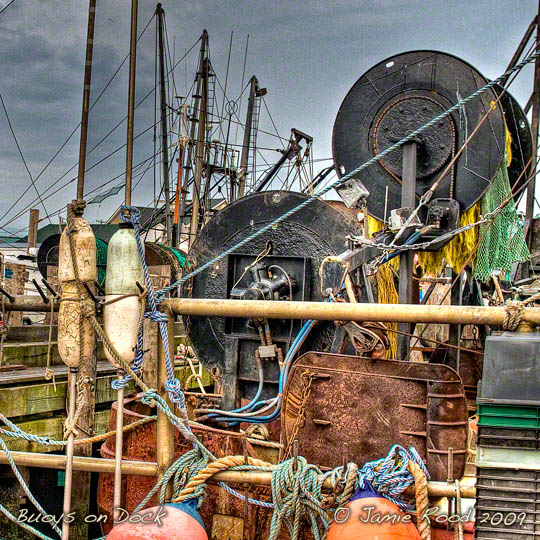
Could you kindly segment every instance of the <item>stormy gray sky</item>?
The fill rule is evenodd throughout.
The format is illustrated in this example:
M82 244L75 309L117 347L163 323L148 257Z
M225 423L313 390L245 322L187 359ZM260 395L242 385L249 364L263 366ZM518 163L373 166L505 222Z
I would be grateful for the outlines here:
M254 74L268 91L265 100L280 134L286 137L293 126L314 136L314 159L331 158L331 131L339 105L352 84L371 66L396 53L417 49L432 49L451 53L467 60L489 79L502 74L537 8L537 0L386 0L288 1L280 0L196 1L163 0L171 58L177 62L199 37L204 27L209 31L211 58L220 83L224 83L230 32L234 33L227 97L235 100L240 92L244 48L249 34L246 80ZM0 91L30 172L36 178L80 121L88 0L17 0L0 15ZM44 205L34 202L37 196L13 139L4 111L0 108L0 226L15 232L27 226L27 213L19 215L30 204L40 209L41 219L49 212L53 223L59 222L56 212L75 196L75 181L79 135L77 131L35 183L44 200ZM92 111L90 122L89 149L120 124L89 156L86 184L87 200L99 192L95 189L107 182L105 190L122 182L126 150L120 149L110 158L98 163L125 143L126 123L120 123L127 111L127 61ZM92 103L128 53L130 0L98 0L92 95ZM155 25L153 21L139 42L137 62L137 102L154 87ZM137 107L134 133L144 133L135 141L135 165L153 155L154 94ZM184 95L194 79L197 54L197 46L174 71L177 94ZM146 206L153 200L154 182L151 167L143 177L137 175L133 203ZM107 219L122 201L122 192L99 205L90 205L87 214L90 220ZM532 90L532 69L525 69L510 90L523 106ZM150 21L156 4L147 0L139 0L139 31ZM269 148L280 148L280 140L268 135L258 141ZM261 130L275 131L264 108L261 113ZM331 162L315 162L315 172ZM278 153L266 152L267 159L278 159ZM0 10L10 1L0 0Z

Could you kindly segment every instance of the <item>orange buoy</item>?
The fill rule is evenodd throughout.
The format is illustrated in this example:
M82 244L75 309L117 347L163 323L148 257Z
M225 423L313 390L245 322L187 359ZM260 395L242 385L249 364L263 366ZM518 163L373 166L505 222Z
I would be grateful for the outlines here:
M410 516L399 509L397 505L381 496L378 492L368 485L368 487L357 491L345 506L337 510L334 516L334 520L329 529L327 540L420 540L420 536Z
M201 517L195 508L195 501L186 503L168 504L151 508L129 516L122 514L118 520L122 521L112 529L105 540L208 540Z

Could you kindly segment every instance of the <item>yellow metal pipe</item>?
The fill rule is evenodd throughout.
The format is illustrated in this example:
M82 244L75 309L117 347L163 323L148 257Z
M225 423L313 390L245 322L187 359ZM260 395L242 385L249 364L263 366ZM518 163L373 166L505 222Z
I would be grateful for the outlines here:
M65 455L46 454L40 453L12 451L10 453L16 464L20 466L35 467L53 469L65 469L67 459ZM73 456L73 470L88 472L107 473L114 473L115 469L115 460L80 456ZM146 462L122 460L122 474L127 475L155 476L157 473L157 464L154 462ZM8 464L9 462L6 454L0 451L0 464Z
M390 322L469 324L499 326L503 324L506 312L504 307L465 306L437 305L383 304L316 302L203 299L175 298L166 300L162 303L168 306L175 315L231 317L251 317L281 319L295 319L371 321ZM524 309L522 321L535 326L540 325L540 308L529 308Z
M66 456L58 455L13 451L11 455L17 465L24 466L57 469L65 469L66 463ZM271 472L244 471L222 471L209 479L210 483L224 482L268 486L271 482ZM109 459L74 456L73 461L73 470L102 473L114 473L115 467L115 460ZM122 475L156 476L158 469L157 463L149 462L122 460ZM456 488L454 483L428 481L428 493L433 498L444 497L451 497L456 495ZM462 497L469 498L475 498L475 478L468 477L460 480L460 492ZM8 459L4 453L0 453L0 464L8 464ZM328 478L322 487L331 488L331 482ZM414 494L414 487L410 487L407 493Z

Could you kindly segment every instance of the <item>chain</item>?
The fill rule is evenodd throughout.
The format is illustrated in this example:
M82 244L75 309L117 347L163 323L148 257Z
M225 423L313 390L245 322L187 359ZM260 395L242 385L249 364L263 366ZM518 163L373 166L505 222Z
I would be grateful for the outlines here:
M313 380L318 377L307 369L301 376L302 381L301 396L301 400L298 409L298 413L292 431L291 436L286 437L287 441L284 453L283 460L288 459L292 454L292 448L300 428L304 425L306 412L305 408L308 400L311 394ZM291 396L289 396L290 401Z

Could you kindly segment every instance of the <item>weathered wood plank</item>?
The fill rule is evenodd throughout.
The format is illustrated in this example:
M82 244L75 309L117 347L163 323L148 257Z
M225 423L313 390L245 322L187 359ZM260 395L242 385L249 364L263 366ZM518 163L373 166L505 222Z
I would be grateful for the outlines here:
M64 411L67 397L67 381L61 380L56 382L56 390L52 382L45 382L41 384L8 387L0 386L0 412L9 418ZM116 400L116 392L111 387L111 382L115 379L115 375L98 376L96 384L96 405L111 403ZM177 375L180 380L185 380L190 374L189 367L176 367ZM203 370L204 385L210 385L212 381L209 374ZM135 389L135 385L132 381L127 387L127 391ZM196 387L196 382L192 381L191 388Z
M44 380L44 367L30 367L24 370L17 370L0 372L0 386L11 386L17 384L28 384L35 381L39 381L40 382ZM104 360L98 361L98 375L115 374L116 370L111 364ZM52 371L55 373L56 380L67 380L67 376L68 370L66 366L63 364L51 366Z

